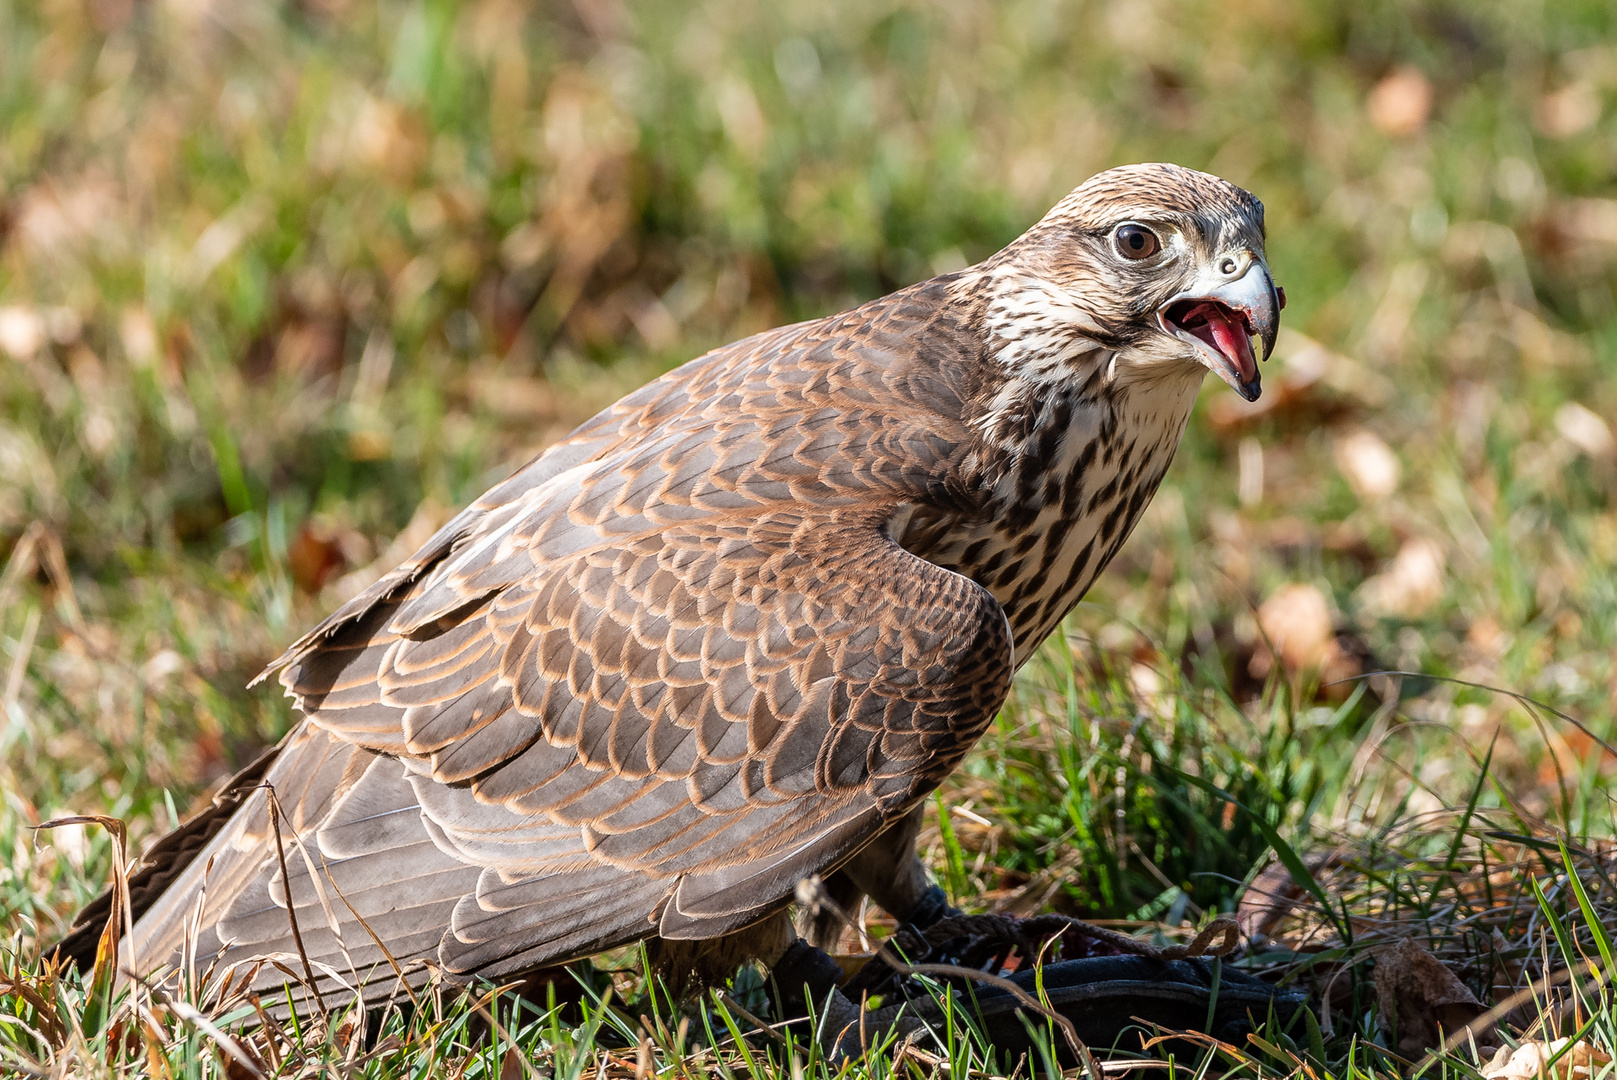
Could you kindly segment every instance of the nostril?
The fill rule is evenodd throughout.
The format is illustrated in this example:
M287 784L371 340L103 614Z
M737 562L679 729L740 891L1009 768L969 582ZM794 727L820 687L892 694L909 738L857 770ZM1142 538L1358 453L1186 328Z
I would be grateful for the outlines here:
M1235 273L1237 266L1236 261L1232 258L1226 257L1220 264L1219 268L1221 273L1228 275Z

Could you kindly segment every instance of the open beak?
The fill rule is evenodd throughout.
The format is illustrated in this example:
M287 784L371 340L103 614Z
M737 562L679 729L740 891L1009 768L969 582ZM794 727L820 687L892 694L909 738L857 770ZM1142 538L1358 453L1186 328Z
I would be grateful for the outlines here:
M1206 366L1250 402L1261 396L1261 384L1251 338L1256 337L1262 342L1262 359L1266 361L1273 349L1278 329L1279 311L1283 303L1267 269L1254 258L1241 276L1207 289L1194 288L1173 298L1157 312L1162 329L1193 346Z

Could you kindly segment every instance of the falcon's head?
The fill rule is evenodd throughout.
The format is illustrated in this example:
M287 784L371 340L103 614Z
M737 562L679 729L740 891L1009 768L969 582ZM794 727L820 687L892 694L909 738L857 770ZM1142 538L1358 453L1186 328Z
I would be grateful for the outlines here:
M1008 286L990 317L999 336L1028 343L1043 337L1045 347L1025 350L1024 355L1061 356L1063 335L1112 351L1119 366L1148 378L1199 363L1252 402L1262 392L1252 338L1260 339L1264 360L1273 349L1285 296L1274 284L1266 263L1263 206L1252 194L1215 176L1170 164L1141 164L1110 169L1083 183L995 261Z

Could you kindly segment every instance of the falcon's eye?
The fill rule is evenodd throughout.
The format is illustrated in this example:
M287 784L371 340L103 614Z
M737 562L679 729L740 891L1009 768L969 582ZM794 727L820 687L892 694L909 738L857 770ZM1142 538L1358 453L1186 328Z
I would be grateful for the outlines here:
M1119 226L1114 235L1114 244L1119 254L1127 260L1140 260L1148 258L1157 253L1162 247L1158 238L1149 228L1133 223Z

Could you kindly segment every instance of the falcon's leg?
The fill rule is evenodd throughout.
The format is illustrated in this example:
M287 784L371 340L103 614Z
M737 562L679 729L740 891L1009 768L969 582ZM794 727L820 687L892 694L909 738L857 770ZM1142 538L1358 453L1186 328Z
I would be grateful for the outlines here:
M861 1023L861 1007L837 988L844 971L824 950L834 949L846 928L837 913L824 909L817 914L803 913L798 930L804 936L790 941L777 956L760 955L775 982L781 1018L805 1017L812 1012L818 1021L817 1039L832 1060L858 1056L864 1049L863 1039L894 1034L906 1039L922 1026L914 1017L902 1016L870 1031ZM844 913L853 913L864 895L902 923L924 928L958 911L948 905L944 891L932 882L915 849L924 811L919 806L880 835L824 883L825 890Z
M840 950L847 928L839 912L831 910L828 905L817 908L803 908L798 915L796 929L801 938L818 949L833 953ZM823 895L839 908L840 912L857 919L859 905L865 894L846 873L838 871L823 881Z
M923 928L959 911L949 906L942 889L931 883L926 869L914 849L921 828L924 808L919 806L888 828L825 883L826 890L842 910L852 915L862 894L900 922ZM835 913L823 910L815 916L804 916L798 931L822 950L835 948L844 927Z
M745 928L717 938L690 940L674 940L657 937L647 940L648 954L652 967L664 980L670 991L678 998L692 990L723 985L744 964L756 959L771 969L797 938L787 912L781 911Z

